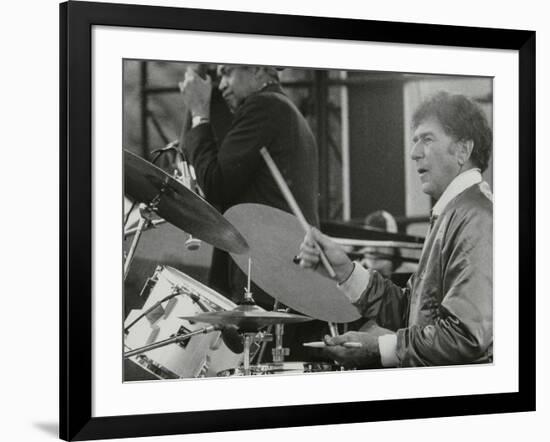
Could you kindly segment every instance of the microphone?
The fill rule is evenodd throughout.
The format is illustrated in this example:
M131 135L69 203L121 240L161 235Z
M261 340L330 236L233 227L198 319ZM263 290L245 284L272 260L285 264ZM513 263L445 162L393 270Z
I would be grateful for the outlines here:
M231 325L227 325L222 327L221 332L222 339L224 343L232 353L241 354L244 350L244 345L243 340L241 336L238 332L237 326Z
M186 157L182 151L178 150L179 154L180 152L181 159L178 163L178 169L180 173L181 179L184 185L191 191L195 192L196 183L194 178L194 174L192 173ZM194 238L190 233L188 237L184 244L187 250L191 251L195 251L199 249L201 245L201 240Z
M210 327L213 327L213 329L206 328L210 331L218 330L221 331L221 336L224 343L233 353L239 354L244 351L244 345L242 337L238 332L238 328L233 325L224 325L218 324ZM201 295L190 291L186 291L185 294L190 297L193 302L204 312L210 312L213 310L206 305L201 299Z

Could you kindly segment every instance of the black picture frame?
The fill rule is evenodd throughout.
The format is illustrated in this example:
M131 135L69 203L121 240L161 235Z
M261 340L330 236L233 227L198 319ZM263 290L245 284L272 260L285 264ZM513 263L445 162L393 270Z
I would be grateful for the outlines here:
M60 438L67 440L84 440L328 424L526 411L535 411L535 76L535 31L481 28L282 15L84 2L79 1L60 4L60 329ZM92 139L91 31L93 25L187 30L315 38L516 50L519 55L519 257L519 284L523 295L519 299L519 392L361 402L139 415L92 417L92 195Z

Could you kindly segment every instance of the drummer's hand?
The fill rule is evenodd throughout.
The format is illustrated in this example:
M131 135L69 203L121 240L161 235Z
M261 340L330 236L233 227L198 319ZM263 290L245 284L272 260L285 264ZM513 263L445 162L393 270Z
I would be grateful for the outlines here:
M210 102L212 90L212 84L210 76L207 75L205 81L190 67L188 67L185 73L184 81L179 83L179 87L183 98L184 103L191 112L192 116L194 117L198 116L208 118L210 117Z
M343 249L328 237L315 228L311 228L305 237L300 247L300 265L305 268L317 268L320 262L320 254L319 247L322 248L328 260L332 266L336 274L336 280L340 282L348 278L353 269L353 264Z
M325 350L326 354L333 359L341 363L346 367L354 367L363 366L379 360L380 356L378 341L376 336L366 332L358 332L352 331L335 337L325 336L324 341L326 345ZM357 342L361 343L361 348L348 348L341 345L346 342Z

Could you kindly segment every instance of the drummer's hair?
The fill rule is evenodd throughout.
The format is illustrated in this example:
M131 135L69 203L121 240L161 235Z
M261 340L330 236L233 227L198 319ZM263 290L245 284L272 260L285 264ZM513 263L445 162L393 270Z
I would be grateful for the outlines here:
M487 169L492 150L492 131L483 110L472 100L464 95L458 94L450 94L444 91L440 91L420 104L413 115L411 127L415 128L428 118L436 117L447 134L453 137L458 141L473 140L474 146L471 155L471 160L473 164L480 168L482 172Z

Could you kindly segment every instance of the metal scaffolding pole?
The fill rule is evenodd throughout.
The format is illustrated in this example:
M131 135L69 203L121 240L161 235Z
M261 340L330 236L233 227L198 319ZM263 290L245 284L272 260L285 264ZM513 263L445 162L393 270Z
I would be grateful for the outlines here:
M319 189L321 197L319 207L319 213L321 220L329 219L330 199L330 170L328 146L328 72L323 70L316 70L314 73L314 87L317 125L317 133L319 157Z
M348 88L346 83L343 83L340 88L341 112L341 119L342 159L341 163L342 171L342 203L343 207L342 214L342 219L348 222L351 218L351 191L350 160L349 116L349 105ZM344 81L347 80L347 72L341 70L340 75L340 79Z
M140 65L140 113L141 135L141 156L144 158L148 158L149 150L149 134L147 118L148 120L148 92L147 88L148 78L148 71L147 62L143 61Z

